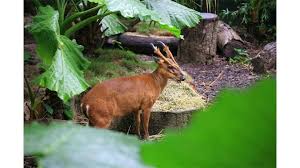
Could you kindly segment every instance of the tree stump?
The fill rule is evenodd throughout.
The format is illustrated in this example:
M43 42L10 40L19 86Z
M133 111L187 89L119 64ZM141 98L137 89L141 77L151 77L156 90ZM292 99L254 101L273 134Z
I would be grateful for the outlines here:
M216 14L208 13L201 13L202 17L202 19L198 24L196 27L192 28L185 29L183 30L184 40L180 40L178 48L178 58L182 63L196 62L204 64L209 64L211 63L213 58L216 54L217 46L217 23L218 17Z
M149 123L149 131L150 135L154 135L157 134L166 129L180 130L188 125L193 113L197 111L197 109L193 109L195 110L177 111L172 112L156 111L152 111ZM129 115L119 118L114 119L110 127L110 129L126 133L132 134L136 134L136 127L133 113L130 113ZM141 121L141 132L142 136L144 133L143 128L143 124Z
M221 21L218 21L217 32L217 45L220 50L221 51L223 56L227 58L235 56L237 54L235 50L237 48L241 49L242 47L244 50L245 46L244 42L241 38L230 26L225 23Z

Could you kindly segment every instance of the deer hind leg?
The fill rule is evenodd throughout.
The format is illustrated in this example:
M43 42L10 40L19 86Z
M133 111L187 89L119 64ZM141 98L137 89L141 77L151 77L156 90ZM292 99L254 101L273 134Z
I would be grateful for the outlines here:
M147 108L143 110L143 120L144 134L144 139L147 139L145 140L149 139L149 134L148 129L150 116L151 112L151 108Z
M89 122L90 126L93 126L97 128L109 128L110 125L112 121L113 117L110 115L106 115L109 114L103 111L98 110L93 113L92 110L89 116Z
M136 131L136 132L139 138L141 138L140 129L141 117L140 119L141 113L140 109L139 111L136 112L135 115Z

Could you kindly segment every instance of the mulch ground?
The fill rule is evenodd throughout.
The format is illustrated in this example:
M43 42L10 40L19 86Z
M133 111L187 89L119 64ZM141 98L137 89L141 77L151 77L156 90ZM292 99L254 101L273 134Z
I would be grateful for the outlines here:
M252 84L261 77L253 73L250 66L238 64L230 64L222 58L216 58L211 65L189 64L181 64L182 69L186 71L190 75L194 78L194 84L198 92L206 98L208 102L212 101L219 91L225 88L244 88Z

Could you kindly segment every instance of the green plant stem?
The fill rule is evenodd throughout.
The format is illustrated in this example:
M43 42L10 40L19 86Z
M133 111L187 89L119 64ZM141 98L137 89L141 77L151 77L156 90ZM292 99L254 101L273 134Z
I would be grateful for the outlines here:
M35 102L35 97L30 86L28 81L26 77L24 77L25 81L25 83L27 87L28 92L31 104L32 106Z
M98 15L90 17L82 21L71 27L67 30L65 31L64 35L68 37L68 38L77 31L93 22L108 15L113 13L114 12L109 12L103 15Z
M71 0L71 2L76 10L77 12L81 12L80 11L77 6L75 2L73 1L75 0Z
M77 18L80 17L81 17L96 11L100 9L103 6L96 6L96 7L86 10L87 11L78 12L70 16L64 20L61 26L63 31L64 30L65 30L68 25Z
M67 5L67 2L64 0L56 0L57 6L59 13L59 24L61 25L63 22L64 21L65 9Z

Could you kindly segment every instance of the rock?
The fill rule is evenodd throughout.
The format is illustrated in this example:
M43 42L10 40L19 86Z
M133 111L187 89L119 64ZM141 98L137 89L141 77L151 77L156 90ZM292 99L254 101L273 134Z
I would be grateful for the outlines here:
M264 46L264 47L255 57L251 59L251 63L253 67L253 71L260 74L270 72L275 72L276 70L276 42L271 42Z

